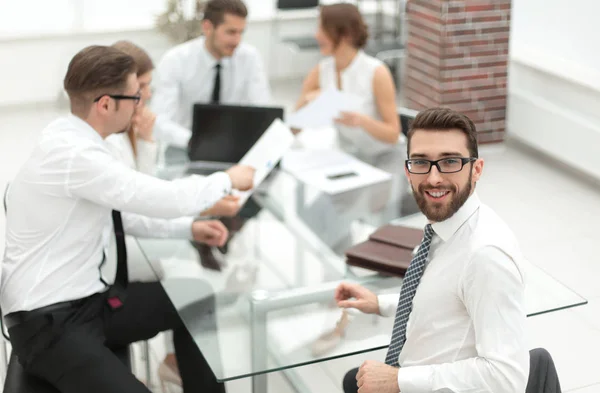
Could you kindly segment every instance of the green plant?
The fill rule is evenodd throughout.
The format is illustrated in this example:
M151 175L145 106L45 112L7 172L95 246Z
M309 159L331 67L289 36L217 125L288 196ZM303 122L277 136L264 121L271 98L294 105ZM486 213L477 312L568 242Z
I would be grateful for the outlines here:
M177 44L199 37L202 33L201 25L203 14L203 10L207 0L187 0L193 2L193 8L190 16L185 10L184 0L167 0L167 8L165 12L157 16L156 21L156 26L159 31L164 34L173 42Z

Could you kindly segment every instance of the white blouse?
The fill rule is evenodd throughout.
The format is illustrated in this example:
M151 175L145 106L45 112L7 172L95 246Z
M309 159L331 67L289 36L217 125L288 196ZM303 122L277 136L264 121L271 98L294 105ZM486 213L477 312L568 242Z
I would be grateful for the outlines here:
M362 101L359 112L377 120L383 120L379 112L374 94L373 82L376 69L384 63L377 59L359 51L349 66L341 72L341 90L360 97ZM345 151L365 161L372 163L375 157L395 149L396 145L383 142L378 140L361 127L352 127L336 124L340 147ZM338 88L337 83L337 74L334 57L329 57L322 60L319 64L319 86L322 91L332 87Z

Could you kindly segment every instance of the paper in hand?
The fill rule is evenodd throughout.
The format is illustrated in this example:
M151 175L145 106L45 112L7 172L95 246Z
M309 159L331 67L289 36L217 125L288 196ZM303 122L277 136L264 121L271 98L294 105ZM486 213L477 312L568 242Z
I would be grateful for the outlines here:
M239 193L240 200L238 201L241 207L251 195L254 190L258 187L293 144L295 137L288 126L287 126L279 119L275 119L265 132L239 162L240 165L246 165L254 168L255 172L253 182L253 189Z
M350 93L340 91L333 87L322 92L319 96L302 108L287 117L286 122L290 127L299 128L313 128L333 126L336 118L340 117L341 112L348 111L357 111L360 107L361 98Z

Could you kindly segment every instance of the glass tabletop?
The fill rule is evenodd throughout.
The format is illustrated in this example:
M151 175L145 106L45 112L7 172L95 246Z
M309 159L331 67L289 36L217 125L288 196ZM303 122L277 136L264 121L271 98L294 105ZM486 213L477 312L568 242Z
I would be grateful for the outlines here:
M377 293L399 293L402 279L346 265L343 252L351 245L364 240L379 226L389 222L423 228L426 220L418 211L411 194L403 190L393 208L381 202L382 185L376 185L337 195L323 195L283 170L276 170L254 193L251 200L256 205L243 227L232 239L227 254L214 253L223 263L220 271L201 267L197 250L187 240L136 239L140 249L162 283L167 293L218 379L224 381L262 374L384 348L389 344L394 318L384 318L352 312L343 340L332 334L342 313L333 302L334 289L343 280L361 283ZM527 264L526 312L532 316L584 304L586 300L534 265ZM190 166L176 166L163 170L159 176L170 179L190 173ZM162 270L156 269L158 260Z

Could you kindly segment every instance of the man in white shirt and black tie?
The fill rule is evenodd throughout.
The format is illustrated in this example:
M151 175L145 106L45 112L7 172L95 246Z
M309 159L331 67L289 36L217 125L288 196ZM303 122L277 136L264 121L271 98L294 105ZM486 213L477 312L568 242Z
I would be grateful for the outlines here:
M140 99L135 61L128 55L112 47L93 46L81 50L71 61L63 84L70 98L72 115L54 120L43 132L32 154L11 183L7 196L6 248L2 268L0 301L14 351L25 371L46 381L63 393L96 392L150 392L110 350L137 341L151 338L161 331L173 330L175 349L185 392L222 392L225 388L216 379L159 282L149 283L132 283L126 286L110 285L101 275L100 266L105 262L103 231L117 211L122 211L122 224L126 233L137 236L162 236L191 238L214 245L224 244L228 231L218 222L194 222L191 218L210 207L233 189L248 189L252 187L253 169L237 166L204 178L194 176L170 182L139 173L114 159L104 140L109 135L127 130ZM208 298L205 307L212 307Z
M168 146L165 153L165 162L185 162L186 151L191 135L193 104L198 103L205 103L239 105L268 105L271 99L268 81L259 52L253 47L240 41L246 27L247 8L242 0L210 0L205 4L202 24L203 36L174 47L165 54L157 67L155 81L155 91L151 105L157 116L156 138L164 145ZM195 243L202 265L210 269L221 270L221 266L208 245ZM241 229L246 219L238 215L231 217L223 217L222 221L230 231L231 236ZM253 217L259 209L253 200L248 200L243 213L244 217ZM227 242L221 251L227 253Z
M157 115L158 126L156 136L160 142L182 149L186 149L191 136L193 104L198 103L211 103L237 105L268 105L271 99L269 84L260 55L256 48L241 41L246 26L247 8L241 0L210 0L205 5L202 24L203 36L189 41L174 47L165 54L157 67L155 79L155 91L151 105L153 110ZM170 124L160 124L163 119L168 119Z
M434 108L419 113L412 123L408 136L408 157L405 170L420 209L429 220L423 240L406 273L400 295L377 295L356 284L342 283L336 290L335 297L340 307L358 309L364 312L395 317L393 332L385 362L365 361L359 369L350 370L344 379L344 392L411 393L447 392L462 393L524 393L529 373L529 355L525 342L524 278L522 268L522 256L516 240L507 225L488 207L480 202L475 191L476 184L482 174L484 163L478 154L476 129L472 121L466 116L448 109Z

